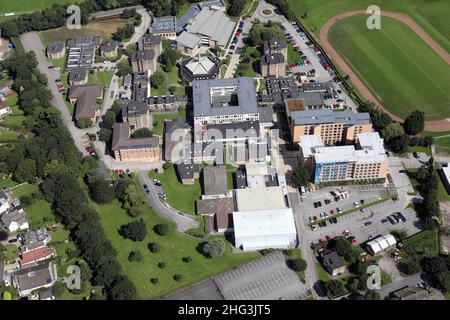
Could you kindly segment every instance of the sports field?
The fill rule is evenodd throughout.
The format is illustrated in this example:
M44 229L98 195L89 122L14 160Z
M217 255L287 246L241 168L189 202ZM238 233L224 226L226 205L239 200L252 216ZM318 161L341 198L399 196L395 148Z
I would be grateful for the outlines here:
M411 30L401 22L383 16L381 30L369 30L365 27L367 15L357 15L340 20L332 26L328 36L332 46L347 63L378 99L383 106L396 115L403 117L407 116L412 110L417 109L425 111L427 120L441 119L450 116L450 67L428 46Z
M427 0L300 0L287 0L290 6L300 20L318 37L321 28L326 21L337 15L348 11L357 10L364 10L370 5L378 5L381 10L407 13L415 21L432 37L444 48L450 52L450 25L447 20L450 15L450 2L447 0L437 0L433 1Z
M51 7L52 5L57 3L60 4L68 4L66 3L74 4L82 2L84 0L0 0L0 15L6 13L10 13L15 12L13 13L30 12L40 10Z

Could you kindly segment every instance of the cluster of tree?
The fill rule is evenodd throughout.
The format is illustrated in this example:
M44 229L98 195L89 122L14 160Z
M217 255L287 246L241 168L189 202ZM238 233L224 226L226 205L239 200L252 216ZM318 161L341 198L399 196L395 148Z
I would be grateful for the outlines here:
M94 284L104 286L107 297L111 299L133 299L136 295L136 290L129 280L119 275L122 271L115 257L115 252L111 244L102 231L98 215L88 204L88 200L80 184L79 178L85 177L86 173L98 166L97 161L90 157L82 158L74 143L57 110L51 107L49 101L51 96L46 87L46 79L36 69L37 64L34 54L30 53L26 54L18 50L11 58L3 62L1 66L14 78L14 86L18 88L19 106L24 112L25 118L25 128L32 133L28 138L14 145L3 145L0 150L0 171L10 174L15 173L13 178L19 181L25 180L30 181L37 177L43 181L40 186L44 197L51 205L57 220L62 223L70 232L71 237L77 245L80 254L87 263L92 271L92 276L91 280Z
M124 225L122 225L119 231L120 235L127 239L129 239L133 241L143 241L145 238L147 234L147 230L146 225L143 221L134 221Z
M85 176L85 181L89 188L90 196L96 203L101 204L105 204L109 203L113 200L115 195L112 187L105 174L105 170L101 171L100 167L94 167L87 172Z
M439 255L437 256L428 258L424 258L423 265L423 270L434 277L437 282L442 290L446 292L450 292L450 258L447 256L443 256Z
M152 12L154 16L158 17L170 15L176 16L178 13L179 7L187 2L193 2L191 3L200 2L197 0L187 0L189 1L183 0L142 0L141 2L149 8Z
M112 136L112 129L117 119L120 117L121 113L121 105L116 100L112 105L111 109L106 112L102 119L103 121L103 125L100 131L100 140L104 141L107 144L109 144L111 140Z
M127 39L131 38L134 33L134 28L133 24L127 23L125 26L117 28L116 32L114 34L113 32L112 38L117 41L124 41Z
M276 6L285 17L289 20L294 21L295 19L295 14L290 7L287 2L287 0L267 0L267 2L271 4Z
M153 136L153 132L148 128L142 128L132 132L134 133L130 136L133 138L144 138L151 137Z
M161 223L163 224L158 224L153 227L154 231L157 235L164 236L168 234L169 230L169 226L167 224Z
M423 210L421 210L425 224L428 229L433 229L438 227L439 223L438 223L440 212L438 198L438 180L439 178L436 172L434 164L434 158L430 157L429 161L422 166L416 174L415 178L416 178L420 185L419 189L420 193L423 198L422 207L423 205Z
M252 47L261 46L263 41L267 41L273 38L284 39L286 38L283 32L279 23L268 22L264 24L260 23L254 23L248 35L247 44Z
M228 3L227 12L230 16L235 17L237 17L241 15L243 9L244 9L246 1L251 1L249 0L229 0Z
M132 178L125 174L126 175L121 176L117 182L116 180L115 192L116 198L121 202L122 206L127 212L130 216L135 217L139 216L143 210L146 202L145 198L140 187L136 185Z
M181 55L180 52L170 45L170 43L164 40L163 45L163 52L160 57L160 61L163 65L163 68L165 72L171 72L173 68L176 64Z
M151 84L153 88L158 88L162 87L165 83L165 76L164 72L159 69L152 74L150 78Z
M133 72L132 66L130 64L128 60L126 61L122 61L118 63L118 68L117 75L120 77L122 77L129 74L132 74Z
M140 17L140 16L136 11L136 9L125 9L121 15L120 17L123 19L127 19Z
M225 251L226 247L226 246L223 240L219 239L211 239L213 240L208 240L203 246L203 250L202 250L204 255L209 258L212 258L223 255Z
M402 124L392 121L391 117L386 113L379 109L374 108L373 103L367 103L360 107L360 111L369 113L374 127L378 132L380 132L386 143L392 151L402 153L407 152L409 146L416 146L418 145L427 147L433 143L433 137L429 136L423 137L414 136L423 131L425 124L425 120L424 113L418 110L412 111L410 115L406 117L404 123Z
M294 169L291 176L291 180L294 185L296 188L300 188L302 186L307 186L309 183L311 176L310 178L310 173L308 169L303 165L300 164L299 166Z
M6 37L17 36L25 32L32 31L37 31L50 29L64 26L65 25L70 14L66 13L68 5L55 4L51 7L40 11L36 11L32 13L19 15L17 18L6 20L0 24L2 35ZM87 24L89 14L98 11L139 4L141 0L118 0L113 2L104 0L85 0L79 4L81 11L81 24Z

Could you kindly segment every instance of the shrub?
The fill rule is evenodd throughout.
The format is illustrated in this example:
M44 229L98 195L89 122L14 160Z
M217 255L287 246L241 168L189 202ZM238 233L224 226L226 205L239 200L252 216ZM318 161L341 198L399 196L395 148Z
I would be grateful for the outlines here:
M32 204L34 202L32 197L28 195L22 195L24 196L20 197L20 201L23 205L27 206Z
M154 277L156 278L151 278L150 280L152 284L156 284L155 285L159 283L159 278Z
M140 252L138 251L131 251L128 257L128 259L130 262L134 261L138 261L142 260L142 256Z
M264 256L269 254L275 251L275 249L270 248L268 249L264 249L260 250L261 255L263 255Z
M149 243L148 248L150 251L150 252L154 253L159 252L161 248L160 249L160 245L157 243Z
M224 252L226 247L224 241L220 239L212 239L207 242L203 247L203 252L206 257L211 258L223 255Z
M160 269L163 269L167 266L166 265L164 262L160 262L159 261L158 266Z
M154 226L154 232L159 235L162 236L166 235L169 231L169 226L166 224L158 224Z
M2 300L12 300L12 296L10 292L6 291L5 290L2 294Z
M141 221L134 221L132 222L121 226L119 233L125 238L134 241L141 241L145 239L147 231L145 223Z
M292 259L290 260L290 264L293 270L296 271L305 271L307 266L307 265L306 261L300 258L296 258L298 259Z
M8 233L6 231L2 230L0 230L0 241L5 241L8 237Z
M183 278L184 277L180 274L175 274L173 277L174 280L178 282L182 280Z
M183 262L188 263L192 262L192 258L189 256L185 256L187 257L183 257L182 260Z

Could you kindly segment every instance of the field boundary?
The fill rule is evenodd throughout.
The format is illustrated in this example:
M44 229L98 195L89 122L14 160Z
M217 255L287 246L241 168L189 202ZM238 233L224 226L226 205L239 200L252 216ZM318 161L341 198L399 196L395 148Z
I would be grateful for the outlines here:
M332 46L328 38L329 31L334 24L341 19L356 15L365 14L369 14L363 10L356 10L347 12L337 15L325 22L320 31L320 41L325 52L329 54L344 73L345 73L349 76L353 84L359 92L364 98L373 102L381 109L392 117L392 119L399 122L403 122L403 119L397 116L385 108L351 68ZM443 48L430 36L408 15L403 13L382 11L381 14L399 21L403 23L416 33L417 36L421 39L440 57L448 64L450 65L450 54ZM426 121L425 130L434 132L450 130L450 119L441 119L443 120Z

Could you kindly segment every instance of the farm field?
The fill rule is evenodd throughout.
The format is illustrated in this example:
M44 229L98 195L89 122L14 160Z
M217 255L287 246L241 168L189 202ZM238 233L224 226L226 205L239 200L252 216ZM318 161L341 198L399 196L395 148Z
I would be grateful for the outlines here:
M330 43L364 83L388 110L401 117L406 117L413 109L425 110L426 120L442 119L450 116L450 67L410 29L401 22L388 18L383 18L383 27L379 30L369 30L365 27L366 17L362 15L357 15L340 20L332 27L329 33Z
M160 298L178 289L195 283L208 277L249 261L260 256L260 253L238 254L231 254L231 247L227 244L227 249L223 256L210 259L205 258L199 251L202 242L176 232L173 224L154 213L149 206L139 217L147 224L147 236L143 242L135 242L121 237L118 232L121 225L134 221L115 199L111 204L93 206L99 213L101 223L106 234L117 252L117 258L125 273L135 285L140 299ZM165 223L169 225L171 231L165 236L157 236L153 230L154 224ZM138 250L142 256L142 260L131 262L128 259L129 252ZM162 248L158 253L151 253L148 248L148 243L159 243ZM181 274L184 278L178 282L173 279L174 274ZM182 262L182 257L190 256L193 260L189 263ZM155 277L159 279L159 284L151 284L150 279ZM164 262L166 267L162 269L158 267L158 262Z
M57 41L65 41L68 39L81 35L86 35L101 36L103 40L109 39L114 32L116 32L117 28L125 26L128 21L123 19L117 18L112 19L103 20L90 23L86 25L81 27L81 29L76 29L70 30L65 27L48 30L40 33L41 37L44 47L47 47L50 42Z
M444 48L450 52L450 25L447 18L450 14L450 6L447 0L430 1L422 0L403 0L399 1L383 0L304 0L300 1L296 0L287 0L290 7L295 13L298 18L318 37L320 29L327 20L337 15L348 11L357 10L364 10L370 5L378 5L382 10L387 11L403 12L408 14L414 20L432 37Z

